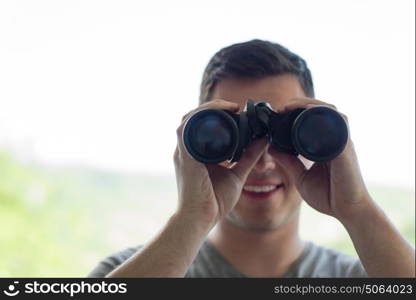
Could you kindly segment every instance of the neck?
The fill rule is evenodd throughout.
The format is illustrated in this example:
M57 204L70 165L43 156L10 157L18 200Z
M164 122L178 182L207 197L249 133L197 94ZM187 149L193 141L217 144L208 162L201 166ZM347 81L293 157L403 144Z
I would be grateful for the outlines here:
M300 238L298 233L299 213L288 222L281 225L276 229L268 231L252 231L238 227L226 220L220 221L211 233L209 239L217 249L237 270L250 277L278 277L284 274L301 254L303 250L303 243Z

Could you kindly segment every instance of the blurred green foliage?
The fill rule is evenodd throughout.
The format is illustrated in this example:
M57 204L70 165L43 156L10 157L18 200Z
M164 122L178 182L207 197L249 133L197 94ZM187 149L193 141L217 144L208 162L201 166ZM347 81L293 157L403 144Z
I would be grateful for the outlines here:
M84 277L105 256L130 246L144 243L156 233L176 206L176 187L175 178L135 174L123 174L83 167L57 167L22 164L8 152L0 150L0 277ZM371 192L408 241L414 245L415 238L414 190L409 190L385 187L372 187ZM350 240L342 228L334 234L318 233L314 227L313 231L303 230L306 238L341 250L355 256L355 251ZM305 229L310 224L322 222L322 228L328 227L326 223L329 217L323 216L306 206L302 213L302 223Z

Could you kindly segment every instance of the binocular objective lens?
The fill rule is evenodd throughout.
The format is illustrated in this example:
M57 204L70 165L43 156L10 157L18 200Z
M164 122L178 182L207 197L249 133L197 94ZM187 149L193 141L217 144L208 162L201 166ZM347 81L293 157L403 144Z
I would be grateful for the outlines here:
M187 126L189 129L185 134L189 137L185 139L186 147L195 155L202 158L207 161L213 160L220 161L226 160L230 154L232 154L236 146L236 133L232 123L231 123L229 119L220 114L212 113L205 113L205 114L189 121L193 122Z
M322 161L331 159L338 155L344 148L348 137L348 131L344 120L337 112L323 108L317 108L305 111L305 115L301 119L295 134L300 154L314 161Z

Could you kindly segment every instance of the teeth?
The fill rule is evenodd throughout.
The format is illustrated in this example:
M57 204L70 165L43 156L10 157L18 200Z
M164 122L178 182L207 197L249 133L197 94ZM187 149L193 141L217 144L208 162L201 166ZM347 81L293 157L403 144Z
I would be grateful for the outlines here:
M245 186L242 188L246 191L255 192L269 192L275 189L277 187L273 185L269 185L271 186Z

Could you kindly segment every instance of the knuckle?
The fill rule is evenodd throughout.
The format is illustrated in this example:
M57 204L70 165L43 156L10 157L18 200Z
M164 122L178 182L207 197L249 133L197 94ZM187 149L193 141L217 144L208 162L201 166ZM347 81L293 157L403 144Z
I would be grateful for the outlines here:
M182 117L181 122L183 123L188 117L191 113L192 112L190 112L186 114Z
M176 133L178 138L182 138L183 126L183 124L182 124L176 129Z
M189 115L191 113L188 113L182 117L182 122L184 122Z

